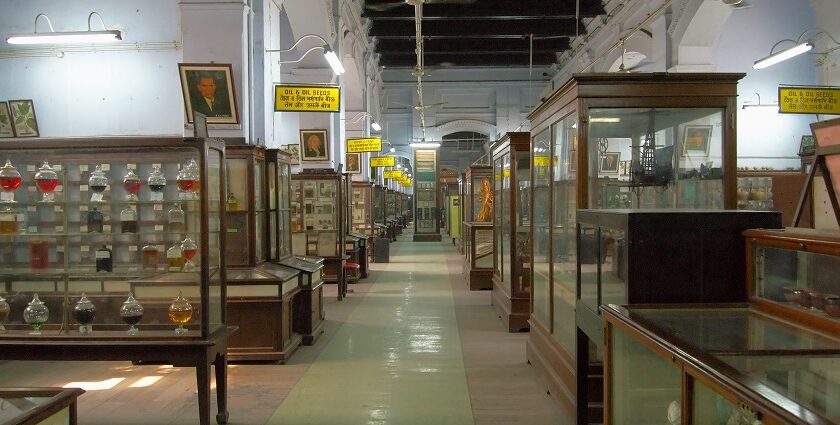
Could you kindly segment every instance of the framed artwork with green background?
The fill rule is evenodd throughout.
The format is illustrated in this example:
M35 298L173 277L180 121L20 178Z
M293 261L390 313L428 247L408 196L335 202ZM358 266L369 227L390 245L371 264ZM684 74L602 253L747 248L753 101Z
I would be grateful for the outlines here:
M9 137L14 137L15 133L9 109L8 103L4 101L0 101L0 138Z
M25 100L9 100L9 106L14 130L16 137L39 137L39 132L33 102L30 98Z

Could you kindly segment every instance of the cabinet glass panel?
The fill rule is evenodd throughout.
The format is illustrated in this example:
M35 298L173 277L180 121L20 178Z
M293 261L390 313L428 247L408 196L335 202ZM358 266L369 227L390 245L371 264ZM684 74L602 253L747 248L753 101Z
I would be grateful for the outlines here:
M341 225L338 218L341 194L339 190L339 175L320 172L312 172L310 177L305 169L303 173L296 175L293 187L295 182L300 184L300 203L298 208L292 207L303 227L295 230L295 220L293 216L292 246L295 254L300 255L310 255L324 257L335 257L344 250L340 247L339 232Z
M502 225L502 231L501 260L503 265L502 272L502 282L511 282L511 277L512 273L510 260L512 254L511 239L511 218L512 214L511 207L511 183L510 179L511 169L511 158L509 153L501 156L502 168L501 191L502 208L500 217Z
M385 213L384 202L385 204L384 195L384 189L378 186L375 189L374 210L375 222L382 224L384 224L385 220Z
M279 216L278 231L280 240L278 258L283 258L291 254L291 220L295 215L290 213L292 197L290 182L291 173L290 164L284 163L280 163L278 168L279 174L280 195L278 200Z
M503 206L505 203L505 197L503 197L502 184L502 174L504 158L500 157L494 161L494 165L495 169L494 174L494 230L495 248L494 252L495 276L503 277L503 271L506 266L502 259L504 249L503 242L503 230L504 226L503 215Z
M534 211L533 230L534 243L533 248L533 301L534 299L533 314L544 326L549 326L550 290L551 279L550 274L549 239L550 235L549 218L551 208L549 188L551 167L551 135L548 129L533 137L532 148L534 159L533 178L534 182L533 207Z
M599 246L600 236L598 227L589 225L581 224L580 226L578 246L579 246L580 280L580 293L579 298L582 303L596 309L598 305L598 269L602 253L601 247Z
M531 153L527 150L517 150L512 153L512 158L515 158L515 171L516 183L512 182L516 187L517 198L515 216L515 247L512 247L515 261L516 279L514 283L514 296L528 298L531 291L531 255L530 222L531 194L530 187Z
M250 210L248 191L248 170L250 163L249 158L227 158L226 165L228 187L226 220L227 232L227 245L226 260L229 265L244 265L249 263L249 253L247 248L249 243L248 215Z
M269 161L266 166L267 178L268 201L269 233L269 250L268 254L271 259L277 259L278 236L279 232L277 220L277 216L278 202L277 197L278 164L274 161Z
M756 418L754 413L747 409L740 408L701 382L695 379L693 381L693 405L691 423L694 424L725 425L734 424L763 425L764 423Z
M576 264L577 255L575 245L576 207L576 170L575 166L577 158L577 114L571 114L552 126L553 139L552 150L552 185L553 190L552 227L553 294L554 322L553 335L571 356L575 356L575 310L577 269Z
M681 375L680 370L616 327L611 327L611 337L610 346L612 351L609 364L610 372L611 423L618 425L656 425L666 423L670 410L674 410L680 406L681 394Z
M694 208L723 209L723 151L722 110L717 108L592 108L590 112L588 135L590 180L590 208Z
M469 188L473 191L471 196L472 202L472 211L473 217L468 218L468 220L480 222L492 222L493 190L490 181L492 177L489 175L482 176L476 176L472 178L472 182Z
M489 229L475 229L475 262L473 267L476 268L492 269L493 265L492 253L493 249L493 231Z
M262 235L264 235L266 225L265 204L263 187L265 176L265 169L262 161L257 161L254 165L254 192L255 226L255 235L258 235L255 247L255 256L258 263L266 260L266 253L264 247Z
M210 150L207 156L207 190L208 232L205 236L209 254L206 260L209 272L209 314L208 321L210 333L224 327L224 323L222 319L226 301L222 295L224 283L223 276L221 241L221 224L219 218L224 210L222 194L223 188L222 181L223 153L216 150ZM182 250L186 254L186 245L182 243ZM197 262L195 258L187 261Z

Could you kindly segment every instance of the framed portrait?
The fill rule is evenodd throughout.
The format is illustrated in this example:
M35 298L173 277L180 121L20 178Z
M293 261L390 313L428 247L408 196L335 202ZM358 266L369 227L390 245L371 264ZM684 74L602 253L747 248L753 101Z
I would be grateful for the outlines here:
M686 125L684 130L683 151L682 156L686 157L695 156L708 156L711 136L713 126L709 125Z
M9 109L8 103L4 101L0 101L0 138L11 137L15 137L14 128Z
M325 161L329 160L329 143L327 129L300 129L300 149L302 161Z
M298 144L283 145L283 150L289 153L291 157L291 165L300 165L300 145Z
M235 88L232 75L232 68L230 64L178 64L185 108L186 120L188 124L193 124L193 111L206 115L208 124L239 124L239 119L236 104Z
M360 167L361 159L361 153L346 153L346 162L345 160L346 172L349 174L357 174L361 173L361 165Z
M10 100L8 103L10 111L11 120L16 137L39 137L39 132L33 102L30 98L26 100Z
M620 152L606 152L600 157L599 166L599 173L606 174L618 174L619 168Z

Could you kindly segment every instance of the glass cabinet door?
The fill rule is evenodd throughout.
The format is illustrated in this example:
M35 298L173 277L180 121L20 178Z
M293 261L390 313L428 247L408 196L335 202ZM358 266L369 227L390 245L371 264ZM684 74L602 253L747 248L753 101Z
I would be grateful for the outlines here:
M262 262L266 260L266 253L264 247L264 241L263 237L266 227L266 208L264 196L263 185L265 177L265 171L264 162L259 159L254 163L254 216L255 220L254 231L256 236L255 253L256 262Z
M532 139L532 149L534 156L533 179L534 183L533 190L533 236L534 240L533 247L533 316L539 320L542 325L550 329L549 315L550 301L550 281L551 283L549 248L550 235L549 218L551 207L549 188L551 167L550 134L547 129Z
M552 169L553 200L552 205L552 221L553 303L553 336L564 348L569 355L574 356L576 352L575 314L577 267L577 251L574 244L576 221L576 195L577 125L578 115L573 113L554 125L551 130L553 135L552 152L554 161Z
M515 181L511 182L511 194L515 193L515 201L514 222L512 246L512 254L515 265L512 269L516 275L512 280L513 286L513 293L515 297L529 298L531 290L531 250L530 227L531 216L530 187L531 153L527 150L511 150L511 166L514 167Z
M504 159L502 156L494 160L494 218L494 241L495 239L494 259L495 275L503 279L503 272L505 268L503 260L503 252L504 248L503 243L504 234L503 205L505 201L502 189L502 179Z
M249 261L249 233L248 218L251 206L248 201L249 197L249 169L252 164L249 158L226 158L226 168L228 185L226 223L227 228L226 241L226 258L228 266L247 265Z
M290 226L295 216L290 209L292 197L292 193L290 193L290 179L291 175L290 164L284 163L280 163L278 168L279 176L280 194L278 202L279 211L278 218L278 229L279 239L278 258L282 258L291 254L292 241L291 236L292 227ZM299 196L299 189L297 193Z
M269 160L266 164L268 201L268 205L269 247L268 257L275 261L278 257L278 241L279 237L278 220L278 168L278 163L274 160Z

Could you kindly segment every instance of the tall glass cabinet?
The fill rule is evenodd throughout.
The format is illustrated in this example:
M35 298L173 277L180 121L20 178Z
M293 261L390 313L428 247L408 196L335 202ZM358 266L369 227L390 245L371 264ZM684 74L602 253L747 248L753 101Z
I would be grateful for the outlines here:
M462 239L464 248L465 262L464 274L467 278L469 289L474 290L489 290L493 288L493 210L494 188L492 184L493 176L493 168L489 166L478 166L474 165L467 168L462 179L462 201L461 215L463 219Z

